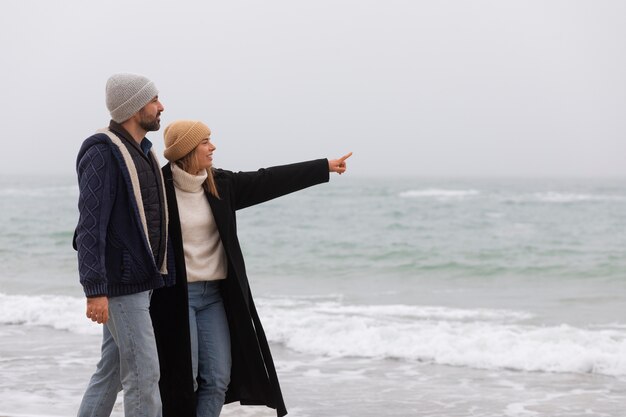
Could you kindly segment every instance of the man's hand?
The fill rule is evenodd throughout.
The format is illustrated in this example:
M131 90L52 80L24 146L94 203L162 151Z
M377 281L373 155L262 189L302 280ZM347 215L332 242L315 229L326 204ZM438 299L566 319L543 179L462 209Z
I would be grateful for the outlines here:
M91 320L100 324L105 324L108 320L108 298L104 296L95 297L87 298L86 315Z
M330 160L329 161L329 171L332 172L336 172L339 174L341 174L345 172L347 168L345 161L348 158L352 155L352 152L351 152L338 159Z

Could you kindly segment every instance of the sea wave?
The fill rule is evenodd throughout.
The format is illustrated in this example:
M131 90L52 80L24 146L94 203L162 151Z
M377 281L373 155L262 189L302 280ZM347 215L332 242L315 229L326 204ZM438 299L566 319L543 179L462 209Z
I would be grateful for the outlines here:
M7 325L41 326L83 334L101 334L101 328L96 324L85 317L85 299L67 296L43 295L8 295L0 293L0 324Z
M570 193L564 192L548 191L550 192L536 193L530 197L542 202L555 203L565 203L588 202L624 201L626 201L626 197L618 195L598 194Z
M269 339L273 342L282 344L291 349L305 353L333 357L362 357L376 359L388 358L485 369L508 369L524 371L590 373L626 376L626 331L613 326L603 329L585 329L567 325L553 326L530 325L523 321L529 317L528 313L502 310L464 310L441 307L405 306L347 306L336 303L302 301L291 305L279 300L264 300L260 307L261 313Z
M0 197L25 197L38 198L45 197L78 196L79 190L77 185L70 186L59 186L37 187L27 188L29 187L17 188L12 187L8 188L0 188Z
M477 190L473 189L462 190L429 188L427 189L408 190L398 194L402 198L431 198L443 200L454 199L461 199L478 195L481 193Z
M362 357L374 360L391 358L395 359L483 369L504 369L541 372L591 373L613 376L626 376L626 327L620 323L583 328L566 325L549 326L535 324L538 320L525 311L486 309L460 309L438 306L389 305L349 305L340 301L311 298L260 298L256 301L270 342L282 344L292 350L312 355L337 358L346 357ZM81 334L99 334L102 327L86 319L84 313L85 299L76 297L43 295L32 296L0 294L0 325L43 326Z
M405 198L433 199L438 201L459 200L465 200L470 197L479 197L500 201L518 203L536 202L541 203L567 203L622 202L626 201L626 196L618 194L588 193L583 193L560 191L550 191L527 193L497 192L495 191L481 191L474 189L454 189L432 188L426 188L424 189L417 189L400 192L397 196Z

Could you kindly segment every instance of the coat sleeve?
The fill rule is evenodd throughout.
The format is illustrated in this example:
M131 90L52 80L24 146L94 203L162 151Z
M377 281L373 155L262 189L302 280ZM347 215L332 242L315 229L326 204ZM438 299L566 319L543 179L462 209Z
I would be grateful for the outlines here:
M233 174L233 193L232 197L235 210L241 209L273 199L311 186L329 181L328 159L318 159L310 161L266 168L253 172L239 172Z
M80 281L82 285L86 296L107 295L107 283L105 261L106 232L111 212L111 202L114 198L112 191L110 170L112 169L110 149L107 145L97 144L86 150L77 162L77 170L79 186L79 199L78 204L79 218L75 233L75 247L78 252L78 265Z

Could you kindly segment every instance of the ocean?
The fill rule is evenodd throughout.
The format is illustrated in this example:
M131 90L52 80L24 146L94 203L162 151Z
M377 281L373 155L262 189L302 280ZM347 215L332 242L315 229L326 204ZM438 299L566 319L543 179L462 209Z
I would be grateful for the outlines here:
M540 417L626 416L626 179L499 179L360 178L332 175L331 182L238 212L238 228L251 286L273 353L288 410L293 417L422 416ZM71 241L77 218L77 189L75 177L12 177L0 178L0 416L75 416L84 389L99 357L101 327L85 318L83 297ZM259 417L276 415L270 408L227 405L221 415ZM112 416L123 416L121 394Z

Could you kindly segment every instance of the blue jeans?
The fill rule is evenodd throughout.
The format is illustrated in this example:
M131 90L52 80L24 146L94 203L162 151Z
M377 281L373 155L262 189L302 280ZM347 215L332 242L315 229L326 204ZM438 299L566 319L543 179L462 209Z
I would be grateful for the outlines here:
M203 281L188 283L189 305L189 314L191 341L192 364L194 380L194 386L197 392L197 417L218 417L221 411L230 379L231 363L230 338L229 328L220 291L220 281Z
M162 408L158 383L160 377L158 357L155 338L149 311L150 298L151 292L146 291L140 293L108 298L109 319L103 327L103 337L100 361L84 395L78 413L78 417L89 417L110 416L119 391L124 390L124 413L126 417L162 417Z

